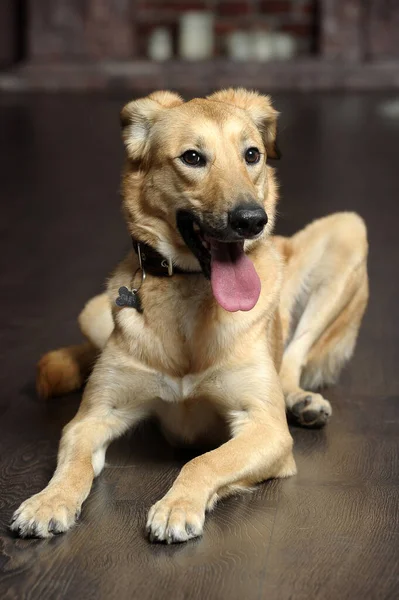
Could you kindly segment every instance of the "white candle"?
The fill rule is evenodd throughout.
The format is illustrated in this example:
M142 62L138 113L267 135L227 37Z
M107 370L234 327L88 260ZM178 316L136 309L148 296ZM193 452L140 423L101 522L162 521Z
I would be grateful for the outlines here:
M167 28L161 27L152 31L149 37L148 44L148 55L152 60L157 61L162 61L170 59L172 56L173 51L172 46L172 39L170 31Z
M275 55L277 59L284 60L289 60L295 55L296 51L296 43L294 37L288 33L284 33L276 32L274 35L274 43Z
M181 57L186 60L202 60L212 57L213 53L214 40L213 23L214 21L213 14L209 12L189 11L182 14L180 18L179 37L179 53Z
M267 31L258 30L253 33L252 39L253 51L253 55L254 59L261 61L265 61L272 60L275 56L275 50L274 43L273 34Z
M252 44L251 37L249 33L245 31L233 31L227 35L226 39L227 49L228 56L233 60L242 61L250 60L252 57Z

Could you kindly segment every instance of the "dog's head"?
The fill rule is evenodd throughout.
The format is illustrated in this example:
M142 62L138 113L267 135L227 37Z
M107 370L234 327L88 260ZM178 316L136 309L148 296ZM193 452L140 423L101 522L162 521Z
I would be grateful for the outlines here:
M121 114L122 132L128 158L123 180L123 192L124 208L130 233L135 238L152 246L178 266L194 270L200 265L206 277L211 277L215 298L228 310L248 310L256 303L260 289L252 263L244 254L255 242L272 231L277 196L272 171L266 164L266 158L279 158L275 140L277 114L268 97L241 89L218 92L208 97L185 102L176 94L169 92L156 92L145 98L131 102L124 107ZM241 281L241 291L235 301L226 300L233 281Z

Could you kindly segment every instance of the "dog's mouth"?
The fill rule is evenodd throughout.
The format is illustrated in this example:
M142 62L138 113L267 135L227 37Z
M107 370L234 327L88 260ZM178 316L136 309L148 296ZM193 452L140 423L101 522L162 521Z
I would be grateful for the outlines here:
M243 311L249 311L257 304L261 290L261 282L253 264L244 251L244 239L232 240L227 239L226 235L218 236L216 231L203 225L193 214L187 211L178 211L177 216L177 226L185 243L197 259L206 278L210 279L213 293L216 300L224 309L230 312Z

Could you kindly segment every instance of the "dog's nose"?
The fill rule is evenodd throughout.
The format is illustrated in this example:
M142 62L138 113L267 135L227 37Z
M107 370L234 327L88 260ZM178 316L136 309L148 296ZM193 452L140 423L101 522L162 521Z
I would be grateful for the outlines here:
M243 237L248 238L254 237L262 231L268 222L268 218L264 209L258 205L239 205L230 212L229 217L230 227L237 233Z

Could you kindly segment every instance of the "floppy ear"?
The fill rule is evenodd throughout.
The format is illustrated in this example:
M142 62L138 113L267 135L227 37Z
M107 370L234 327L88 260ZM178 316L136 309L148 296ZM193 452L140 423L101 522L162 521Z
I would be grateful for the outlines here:
M146 146L150 130L158 115L163 111L170 108L181 105L183 101L179 95L168 91L157 91L144 98L133 101L124 106L121 112L120 117L122 132L122 137L129 157L135 160L140 160L145 153Z
M262 135L268 158L279 159L281 155L276 143L277 123L278 112L272 106L270 97L258 94L257 92L246 90L242 88L235 89L232 88L216 92L207 98L211 100L223 102L234 105L246 111L250 116L260 131Z

